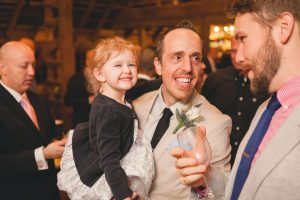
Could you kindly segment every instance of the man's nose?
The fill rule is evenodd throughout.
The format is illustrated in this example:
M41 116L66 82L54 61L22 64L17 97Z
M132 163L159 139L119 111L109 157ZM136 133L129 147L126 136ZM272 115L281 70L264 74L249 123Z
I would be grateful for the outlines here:
M239 63L243 63L244 59L245 59L242 47L240 47L236 50L235 61L235 62Z
M35 69L33 65L30 65L28 68L28 74L31 75L35 75Z
M191 72L192 70L192 62L191 58L187 57L189 58L186 58L184 59L183 68L186 72Z

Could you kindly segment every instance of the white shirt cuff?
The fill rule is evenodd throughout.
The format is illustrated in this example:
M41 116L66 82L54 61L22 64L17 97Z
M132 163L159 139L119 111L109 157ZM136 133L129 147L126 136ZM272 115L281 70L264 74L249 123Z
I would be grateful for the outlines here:
M35 159L37 164L38 170L47 170L48 168L48 164L43 154L43 149L44 147L42 146L34 150Z

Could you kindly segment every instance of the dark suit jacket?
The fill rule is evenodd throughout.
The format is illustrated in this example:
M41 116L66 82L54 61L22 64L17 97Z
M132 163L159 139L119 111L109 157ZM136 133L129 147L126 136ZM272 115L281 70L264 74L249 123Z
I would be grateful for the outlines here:
M150 80L142 79L138 79L136 85L126 92L126 100L130 102L131 102L144 94L155 90L159 89L162 83L162 80L160 79Z
M259 97L255 96L250 90L250 84L249 80L244 81L244 76L240 75L239 71L232 66L217 71L213 73L209 74L202 88L202 95L208 99L210 103L217 107L221 112L230 116L232 120L232 129L230 137L231 147L232 145L231 158L231 164L232 166L235 159L236 153L240 143L246 133L255 114L257 109L263 101L267 99L269 96Z
M56 171L53 160L48 160L48 170L38 170L36 160L35 162L34 149L35 149L41 146L47 146L53 138L61 135L61 133L55 124L46 105L42 101L34 92L27 91L27 95L31 103L35 110L40 128L39 131L29 117L20 105L10 93L0 84L0 199L18 200L22 199L35 200L43 200L47 199L52 200L59 199L56 184L57 180L56 175Z
M72 124L73 129L78 123L87 122L89 119L89 114L91 107L91 106L88 101L89 95L93 95L87 91L87 86L86 79L84 75L83 71L80 72L74 75L69 79L66 94L64 100L65 105L72 107L73 107L74 110Z

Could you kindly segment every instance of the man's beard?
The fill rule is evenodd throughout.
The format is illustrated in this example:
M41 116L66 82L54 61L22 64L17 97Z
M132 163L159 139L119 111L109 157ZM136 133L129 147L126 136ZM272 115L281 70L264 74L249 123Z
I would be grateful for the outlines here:
M269 87L271 82L273 78L276 74L280 66L281 54L281 52L277 47L273 39L270 31L266 39L265 43L261 46L256 54L253 59L252 66L251 66L254 73L254 77L251 81L251 89L254 94L260 97L261 97L268 94L269 92Z

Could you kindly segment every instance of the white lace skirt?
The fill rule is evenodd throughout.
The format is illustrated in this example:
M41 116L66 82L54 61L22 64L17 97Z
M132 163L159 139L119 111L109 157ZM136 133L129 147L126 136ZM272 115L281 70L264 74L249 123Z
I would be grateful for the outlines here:
M133 144L129 152L122 158L120 162L121 166L125 171L128 178L130 189L136 192L144 199L149 199L148 195L151 185L153 179L155 174L154 165L154 160L151 145L148 140L144 137L140 135L135 130L135 139ZM58 175L58 188L63 191L66 191L69 196L71 200L110 200L113 196L113 195L103 174L100 178L91 188L82 183L78 173L73 159L72 144L72 140L73 132L70 132L61 161L61 169Z

